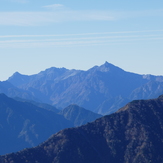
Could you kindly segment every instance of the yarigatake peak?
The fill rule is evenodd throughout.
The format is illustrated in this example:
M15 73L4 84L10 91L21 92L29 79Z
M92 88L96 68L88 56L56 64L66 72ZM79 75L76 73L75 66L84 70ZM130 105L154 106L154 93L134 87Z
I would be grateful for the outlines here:
M95 66L87 71L62 68L50 68L37 74L29 76L27 75L23 75L13 76L6 81L10 83L14 86L12 88L6 87L5 93L2 88L1 92L6 94L10 97L18 97L50 104L58 108L62 109L74 103L88 110L104 115L112 113L116 111L121 107L133 100L140 99L144 99L155 98L162 94L163 94L163 76L156 76L152 75L148 76L128 72L107 62L100 66ZM1 83L0 84L1 89Z

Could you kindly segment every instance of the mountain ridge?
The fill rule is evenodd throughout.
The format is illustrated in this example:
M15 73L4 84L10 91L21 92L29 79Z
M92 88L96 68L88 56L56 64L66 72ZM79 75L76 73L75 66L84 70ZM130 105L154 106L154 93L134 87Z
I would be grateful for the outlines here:
M125 163L146 163L153 162L158 163L163 162L162 148L163 148L163 104L163 95L156 99L144 100L136 100L131 102L125 106L115 113L105 116L85 125L79 127L67 129L61 131L53 135L49 139L38 146L34 148L25 150L15 153L3 156L0 157L1 163L9 160L14 162L12 163L19 163L27 161L31 163L40 162L38 163L43 163L47 161L50 163L66 163L68 159L72 163L87 163L91 162L100 163L98 162L105 163L109 162L112 163L118 162Z
M95 66L86 71L82 70L70 70L63 68L57 68L53 67L34 75L29 78L31 78L27 83L23 83L19 84L20 80L17 83L16 88L27 92L32 96L29 98L37 99L43 103L47 103L53 105L58 108L63 109L69 105L74 103L86 109L103 115L112 113L116 111L121 107L122 107L129 102L135 99L142 99L154 98L158 96L163 93L163 76L141 75L125 71L122 69L107 62L100 66ZM7 81L14 84L13 80L17 81L19 79L11 77ZM11 91L7 95L13 97L14 95ZM19 97L23 96L22 94L18 94ZM154 84L150 84L151 81ZM154 88L153 85L157 85Z
M38 145L40 143L48 138L51 134L65 128L72 127L73 125L70 121L66 120L63 116L56 114L55 112L38 107L28 102L20 102L8 97L4 94L0 94L0 129L1 133L0 138L0 142L1 146L0 153L3 154L10 152L15 152L26 147L30 147ZM45 131L47 132L42 132Z
M25 101L21 99L16 100L8 97L4 94L0 94L0 142L1 146L0 151L0 155L8 153L15 152L21 150L25 148L33 147L41 143L47 139L53 134L63 129L82 125L101 117L101 116L77 106L72 110L70 115L68 119L64 114L59 114L57 110L53 107L46 104L42 104L28 101ZM72 119L71 116L76 116L75 119ZM69 108L66 108L68 113ZM80 108L80 112L79 109L77 109ZM88 116L91 115L91 117Z

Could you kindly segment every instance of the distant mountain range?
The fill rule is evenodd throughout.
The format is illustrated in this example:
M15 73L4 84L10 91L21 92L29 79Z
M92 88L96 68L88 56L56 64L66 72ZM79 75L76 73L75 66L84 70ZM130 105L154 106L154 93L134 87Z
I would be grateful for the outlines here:
M0 155L8 153L15 152L21 150L25 148L33 147L41 143L47 139L53 134L63 129L77 126L85 124L92 121L102 116L97 114L96 114L85 109L75 105L69 106L62 111L58 110L59 114L55 113L58 111L56 109L49 105L36 103L32 102L21 102L8 97L4 94L0 94L0 144L1 146L0 151Z
M46 141L40 145L34 148L28 149L0 157L0 163L10 163L8 162L17 163L29 162L32 163L46 163L44 162L53 163L65 163L69 162L74 163L151 163L159 163L163 162L163 153L162 155L163 144L163 95L158 98L151 100L136 100L129 103L115 113L102 117L91 123L89 123L80 127L67 129L61 131L55 134L50 138Z
M0 83L0 92L6 94L10 97L18 97L26 99L50 104L60 109L64 108L71 104L76 104L91 111L98 113L103 115L112 113L116 111L121 107L133 100L138 99L144 99L155 98L162 94L163 94L163 76L143 75L127 72L107 62L106 61L103 65L99 66L95 66L87 71L77 70L69 70L65 68L57 68L53 67L34 75L26 76L28 75L23 75L17 72L11 76L8 80Z

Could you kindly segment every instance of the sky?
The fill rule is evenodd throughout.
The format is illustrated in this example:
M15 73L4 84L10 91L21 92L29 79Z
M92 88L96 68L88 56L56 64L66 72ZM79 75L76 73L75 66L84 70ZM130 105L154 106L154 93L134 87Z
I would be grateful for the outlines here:
M39 72L51 67L64 67L70 69L77 69L86 70L96 65L102 65L106 61L127 71L142 74L163 75L163 1L161 0L131 0L115 0L117 1L109 0L45 0L0 0L0 81L6 80L15 72L28 75L39 73Z

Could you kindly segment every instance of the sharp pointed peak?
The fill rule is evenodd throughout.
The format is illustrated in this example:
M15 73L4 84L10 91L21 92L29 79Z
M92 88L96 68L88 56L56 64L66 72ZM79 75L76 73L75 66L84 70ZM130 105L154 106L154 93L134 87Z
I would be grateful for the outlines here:
M105 63L99 66L97 66L97 65L89 69L88 71L94 71L109 72L126 72L124 70L106 61L105 62Z
M109 72L113 71L111 72L118 71L125 71L120 68L106 61L105 63L98 67L98 71L99 70L102 72L108 72L111 71Z
M15 77L19 77L23 75L21 74L17 71L13 74L13 75L8 78L8 80L9 80Z
M113 64L107 61L105 61L105 63L100 66L107 66L118 67Z
M13 75L21 75L17 70Z
M106 61L105 61L104 65L112 65L112 64Z

